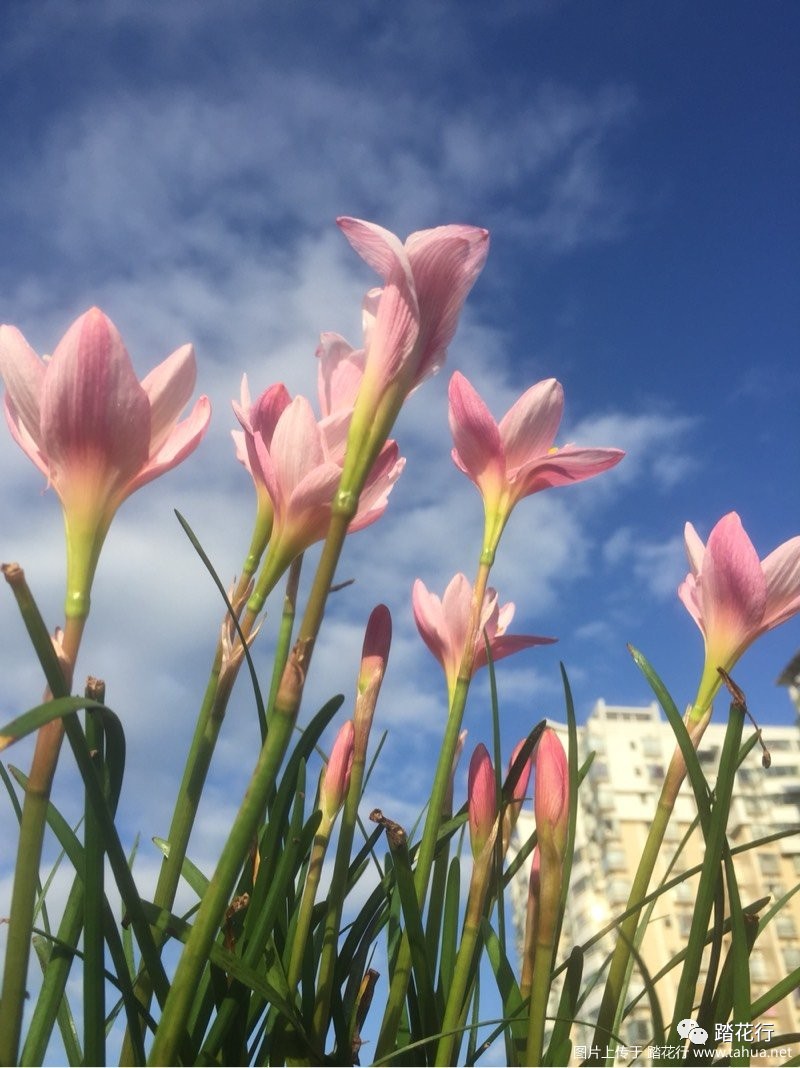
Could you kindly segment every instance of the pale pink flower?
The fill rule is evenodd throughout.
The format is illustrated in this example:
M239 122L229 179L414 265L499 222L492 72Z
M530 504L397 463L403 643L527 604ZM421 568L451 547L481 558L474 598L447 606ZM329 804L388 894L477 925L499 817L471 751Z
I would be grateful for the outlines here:
M784 622L800 611L800 536L796 536L781 545L761 561L737 514L733 512L719 519L705 546L690 522L685 526L685 542L691 570L678 590L679 597L704 635L706 652L706 664L697 704L707 707L719 684L718 667L729 671L749 645L762 634Z
M484 263L488 249L488 232L471 226L451 225L413 233L404 244L397 236L375 224L352 218L339 218L339 226L355 250L383 278L384 286L367 294L363 307L364 371L350 424L348 456L343 469L346 488L357 488L381 448L408 393L442 366L465 300Z
M479 394L462 374L454 372L449 385L449 420L455 448L451 451L454 462L477 486L484 500L487 543L494 549L507 519L516 503L524 497L542 490L588 479L616 465L625 456L621 450L613 448L584 448L572 445L555 447L554 442L563 414L563 388L555 379L541 381L526 391L497 423Z
M349 785L353 760L355 731L352 720L347 720L339 730L330 754L327 765L323 770L320 781L320 807L326 820L332 821L345 802Z
M316 351L318 361L318 394L320 409L323 418L332 416L342 411L352 412L364 372L366 354L364 349L355 350L342 336L332 332L325 332L320 337L320 343Z
M333 501L342 473L341 463L328 450L324 427L316 419L307 398L299 396L289 402L281 387L273 387L262 395L263 404L256 402L262 413L261 430L252 419L243 418L244 408L238 408L237 414L242 422L247 460L257 488L262 485L271 502L274 513L272 539L273 551L290 561L309 546L325 537L329 526ZM360 497L357 512L349 526L351 532L361 529L377 520L386 508L390 491L402 471L405 461L399 457L396 443L388 442L376 461Z
M272 439L279 417L292 401L288 391L282 383L274 384L262 392L255 403L251 402L247 376L243 375L240 394L240 403L232 402L233 409L243 430L230 432L235 444L237 458L247 469L253 479L257 495L259 510L268 516L268 527L272 521L272 501L263 478L255 447L255 434L260 435L267 449L271 446Z
M48 360L41 360L14 326L0 326L0 372L6 384L5 414L15 440L47 478L63 502L68 546L68 614L79 616L86 614L90 587L102 544L116 509L131 493L181 462L196 448L206 431L211 413L207 397L199 398L187 419L178 420L194 389L196 370L192 345L183 345L139 382L117 328L98 308L91 308L72 324Z
M535 771L534 788L534 810L538 842L541 850L547 853L553 848L562 860L566 847L569 813L569 780L567 758L563 745L557 733L549 727L544 730L533 753Z
M444 362L447 348L455 332L462 306L484 263L488 252L488 231L471 226L449 225L412 233L403 244L396 235L375 224L343 216L337 223L355 250L385 281L372 307L365 307L366 359L365 378L369 378L369 388L380 394L393 383L403 381L405 394L439 369Z
M492 832L497 815L497 791L494 770L488 751L483 744L479 743L471 758L468 774L468 811L471 845L473 856L478 857L483 850Z
M422 638L445 670L449 693L453 691L464 654L472 602L472 587L465 575L458 573L449 583L442 598L430 593L422 581L417 579L414 584L412 594L413 613ZM487 663L484 630L487 634L493 660L499 660L525 648L555 642L554 638L523 635L506 634L516 608L512 602L499 607L497 590L488 587L484 597L480 624L473 651L472 674Z

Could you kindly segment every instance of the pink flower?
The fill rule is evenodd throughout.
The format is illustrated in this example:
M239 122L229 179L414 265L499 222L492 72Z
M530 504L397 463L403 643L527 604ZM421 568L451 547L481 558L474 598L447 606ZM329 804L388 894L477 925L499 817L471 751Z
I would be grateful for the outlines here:
M415 581L412 594L413 613L422 638L444 669L450 694L454 689L463 657L470 617L472 597L472 587L464 574L458 573L449 583L441 599L428 591L421 579ZM493 660L499 660L519 650L536 645L553 643L556 639L545 637L505 634L516 610L512 602L499 607L497 591L489 587L484 597L480 625L473 652L472 674L487 663L487 658L483 632L487 634Z
M326 820L332 821L345 802L349 785L354 751L354 726L352 720L347 720L340 728L330 754L327 765L323 771L320 783L320 807Z
M497 816L497 797L494 770L488 751L483 744L479 743L471 758L468 774L468 811L471 845L473 856L478 857L488 842Z
M6 384L5 413L14 439L39 468L59 495L64 509L68 549L68 615L86 615L90 588L102 544L116 509L132 492L177 465L195 449L206 432L210 417L209 399L201 396L185 421L178 420L194 389L196 373L194 354L190 344L178 349L139 383L117 328L98 308L90 309L72 324L47 361L39 358L15 327L0 326L0 372Z
M318 368L318 393L320 408L323 417L328 417L343 411L352 412L363 375L366 355L364 349L356 350L341 336L332 332L326 332L321 335L316 354L319 361Z
M685 540L691 571L678 589L678 595L704 635L706 651L706 664L695 708L701 712L708 707L719 684L718 667L729 671L751 643L764 633L800 612L800 536L794 537L781 545L761 561L737 514L733 512L721 518L712 531L705 546L690 522L685 525Z
M269 450L279 417L292 401L288 391L281 382L267 388L258 398L255 403L251 402L247 376L243 375L240 394L241 403L232 402L233 409L243 429L230 432L236 446L236 457L247 469L253 479L257 494L259 511L265 513L266 527L271 528L273 511L271 498L262 474L255 447L255 435L259 434Z
M270 501L272 512L272 550L288 563L312 544L326 537L334 497L341 478L341 458L330 445L324 420L318 423L307 399L299 395L292 401L282 385L271 387L251 406L244 382L241 405L233 405L245 433L237 441L237 454L250 470L259 494L260 508L263 495ZM402 471L405 461L399 457L396 443L388 442L374 464L359 500L357 511L349 527L350 532L359 530L377 520L386 508L390 491Z
M534 751L535 772L534 795L534 809L538 843L541 851L546 855L553 849L562 861L566 846L569 814L569 781L567 759L561 740L552 728L545 729Z
M337 223L355 250L384 280L383 288L369 293L364 305L364 373L355 406L350 438L352 447L345 468L347 480L356 486L388 435L399 410L408 393L443 365L447 348L455 332L462 306L484 263L488 250L488 231L469 226L451 225L413 233L403 244L397 236L375 224L344 216Z
M483 497L486 516L486 545L493 551L512 509L519 500L538 491L588 479L616 465L625 454L616 448L583 448L571 445L555 448L554 443L563 412L563 389L555 379L544 380L531 387L514 403L498 424L475 389L461 373L455 371L449 385L449 419L455 447L452 451L453 461L477 486Z

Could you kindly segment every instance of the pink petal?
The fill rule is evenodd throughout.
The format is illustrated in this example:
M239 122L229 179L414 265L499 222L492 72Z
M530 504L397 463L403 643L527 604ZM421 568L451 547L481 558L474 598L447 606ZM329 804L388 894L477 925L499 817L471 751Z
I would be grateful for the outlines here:
M307 472L293 489L286 503L286 512L279 517L286 538L298 546L297 551L301 551L326 536L330 520L332 502L341 477L341 468L336 464L323 462Z
M451 580L445 590L442 599L442 609L446 630L449 649L448 658L453 667L455 673L457 673L464 655L472 601L472 585L463 573L457 573ZM482 634L478 640L483 643Z
M4 401L4 410L8 426L12 436L19 446L28 456L49 480L49 465L46 458L39 448L36 442L24 423L20 418L8 394L6 394Z
M316 354L319 359L318 372L318 391L321 414L325 417L344 409L352 409L354 404L363 375L365 359L365 350L355 350L346 340L336 333L322 333Z
M323 463L324 458L319 429L309 402L304 396L298 396L287 406L279 417L269 449L274 464L276 476L281 486L282 493L288 497L294 487L298 485L306 474Z
M406 264L409 284L413 284L407 255L403 244L396 235L376 224L355 218L342 216L336 220L342 232L359 256L385 280L397 269L398 264Z
M499 423L499 433L505 453L506 467L510 474L530 461L547 455L552 446L562 418L564 401L562 385L555 379L551 378L540 382L528 389L512 406Z
M195 450L204 436L210 423L211 411L210 402L206 396L201 396L195 404L189 416L176 426L158 451L141 471L128 485L126 496L157 477L176 466Z
M41 423L40 404L46 369L46 365L28 344L21 332L13 326L1 325L0 330L0 374L6 386L7 416L16 440L41 468L41 463L32 455L29 445L23 444L23 440L28 443L33 442L38 452L40 445L40 427ZM24 428L25 436L18 436L14 430L15 426Z
M412 609L419 633L435 658L439 661L447 673L452 660L448 629L440 598L434 594L430 593L425 585L420 579L415 579L412 591Z
M404 469L406 459L399 456L399 449L395 441L389 441L384 447L370 472L365 486L360 496L356 515L348 529L351 533L362 529L376 521L386 509L390 492Z
M538 645L551 644L557 642L556 638L525 635L499 635L490 642L491 655L494 663L521 650ZM487 658L485 645L482 640L477 646L473 671L487 665Z
M455 332L464 302L485 262L489 247L489 231L470 226L449 225L410 234L405 246L413 275L419 310L420 334L418 341L419 363L414 382L415 386L439 369L444 362L447 348Z
M615 466L623 459L625 453L620 449L581 448L573 446L565 446L554 453L525 465L513 474L512 481L516 498L523 497L542 490L582 481L593 477Z
M505 479L505 468L500 434L496 423L481 397L465 377L459 372L454 372L449 385L449 421L455 447L452 456L458 467L482 489L487 479L493 486L500 487Z
M715 651L720 666L726 666L729 657L738 655L761 630L767 602L767 586L759 558L736 513L729 513L716 524L709 537L703 561L700 583L704 627L708 645Z
M151 412L151 430L150 451L151 455L158 452L174 428L181 413L190 400L196 381L196 365L193 347L187 344L175 351L145 377L141 384L149 399Z
M701 592L695 575L690 573L678 588L678 596L702 632L705 634L705 627L703 617Z
M95 496L120 492L148 462L150 442L150 407L146 393L139 384L116 326L99 309L93 308L73 323L56 348L46 371L41 401L42 444L49 461L52 482L59 492L69 491L71 480L77 487L83 474L92 478Z
M800 537L794 537L781 545L765 558L762 565L767 587L767 601L763 624L765 629L770 629L789 619L800 611Z
M685 525L684 535L686 552L692 572L696 575L700 573L705 552L705 546L691 523L687 522Z

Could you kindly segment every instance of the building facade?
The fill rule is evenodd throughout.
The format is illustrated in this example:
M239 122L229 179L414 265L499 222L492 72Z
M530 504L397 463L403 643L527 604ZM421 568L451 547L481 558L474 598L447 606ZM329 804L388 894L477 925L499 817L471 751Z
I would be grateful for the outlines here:
M564 961L574 945L583 945L625 909L631 882L642 852L667 767L675 747L674 735L655 704L644 707L611 706L600 700L578 733L579 765L593 752L595 757L578 793L578 814L571 883L558 957ZM761 734L771 756L771 767L763 768L760 747L754 747L738 771L727 836L732 848L781 831L800 830L800 731L797 726L767 726ZM743 905L768 899L759 916L800 885L800 833L788 833L782 838L737 855L734 861ZM750 957L752 1003L800 966L800 893L790 897L756 938ZM683 880L656 900L639 952L650 976L655 978L685 945L691 924L699 875ZM670 878L703 862L703 841L699 828L689 833L697 813L689 783L685 783L677 801L651 885L651 891L670 868ZM572 1032L575 1048L589 1045L602 994L605 970L616 940L613 932L586 948L582 989L590 991L578 1014L586 1023ZM792 991L755 1022L753 1041L800 1033L800 980ZM642 996L625 1021L621 1036L639 1063L647 1063L652 1036L648 1000ZM725 721L710 723L697 754L712 786L726 728ZM670 1019L680 973L679 966L662 974L655 986L667 1025ZM515 884L516 914L524 924L527 876ZM523 811L517 830L519 841L525 841L534 828L533 814ZM630 990L631 999L643 989L639 973L634 972ZM567 727L552 723L559 733L567 748ZM600 976L591 989L591 976Z

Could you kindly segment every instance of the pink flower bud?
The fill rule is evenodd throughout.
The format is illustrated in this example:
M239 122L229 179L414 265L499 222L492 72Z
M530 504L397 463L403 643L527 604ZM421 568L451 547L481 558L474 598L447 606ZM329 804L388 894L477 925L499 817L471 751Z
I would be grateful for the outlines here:
M320 806L325 819L332 821L345 802L350 779L354 748L354 726L352 720L347 720L340 728L330 754L327 766L323 771L320 782Z
M497 816L496 784L493 766L487 748L480 742L471 757L468 775L468 807L471 845L474 857L479 856L489 839Z
M539 846L543 850L553 846L562 860L566 846L569 812L569 789L567 757L559 737L552 728L546 728L541 737L534 752L535 768L534 809Z

